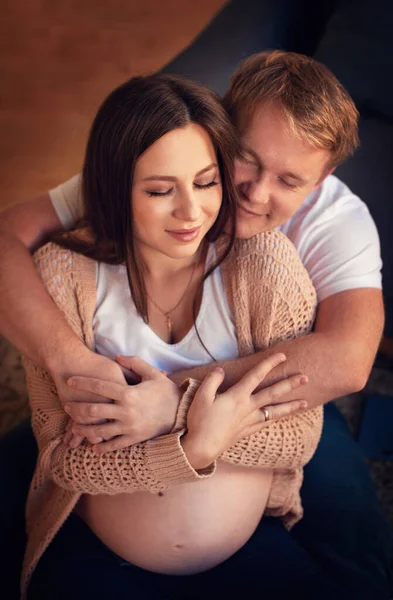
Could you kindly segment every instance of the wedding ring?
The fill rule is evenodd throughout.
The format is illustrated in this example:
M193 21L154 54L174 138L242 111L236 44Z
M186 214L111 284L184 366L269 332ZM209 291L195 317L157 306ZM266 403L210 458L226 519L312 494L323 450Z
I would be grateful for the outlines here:
M270 417L269 411L267 409L263 409L264 416L265 418L265 422L269 421Z

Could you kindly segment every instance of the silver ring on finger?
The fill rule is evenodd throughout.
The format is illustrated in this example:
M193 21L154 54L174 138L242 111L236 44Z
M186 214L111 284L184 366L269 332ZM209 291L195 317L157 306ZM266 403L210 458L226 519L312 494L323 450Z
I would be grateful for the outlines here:
M263 408L264 418L265 422L269 421L270 417L270 415L269 410L265 408L264 410Z

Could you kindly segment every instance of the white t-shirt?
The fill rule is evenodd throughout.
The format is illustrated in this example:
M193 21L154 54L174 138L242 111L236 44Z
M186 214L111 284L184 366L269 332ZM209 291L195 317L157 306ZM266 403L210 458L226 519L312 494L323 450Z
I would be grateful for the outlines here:
M375 224L365 204L341 181L333 175L329 175L320 187L306 198L302 205L291 219L280 228L289 238L295 246L315 286L319 301L341 291L359 288L381 288L381 262L379 238ZM55 210L65 230L71 228L74 222L83 216L83 206L81 188L81 176L77 175L49 192Z
M201 343L193 326L182 340L175 344L167 344L148 326L138 314L131 296L125 265L116 266L97 262L96 273L97 303L93 321L93 327L97 352L113 359L116 354L136 355L157 368L169 372L191 368L211 362L212 358ZM216 360L224 360L237 358L239 354L235 328L230 309L223 286L220 269L216 268L204 283L202 299L196 322L197 330L205 346ZM207 254L206 269L216 261L215 247L211 245Z

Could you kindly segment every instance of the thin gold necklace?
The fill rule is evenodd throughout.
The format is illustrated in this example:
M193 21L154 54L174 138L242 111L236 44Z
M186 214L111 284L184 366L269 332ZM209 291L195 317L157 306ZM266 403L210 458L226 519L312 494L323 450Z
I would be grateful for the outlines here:
M180 305L184 299L187 293L193 279L194 274L199 261L196 261L192 270L190 278L186 287L180 299L174 307L168 311L164 311L152 298L147 292L147 295L152 304L159 310L166 320L166 325L168 330L169 336L169 343L172 344L174 343L173 336L173 322L171 318L170 319L170 314L176 310Z

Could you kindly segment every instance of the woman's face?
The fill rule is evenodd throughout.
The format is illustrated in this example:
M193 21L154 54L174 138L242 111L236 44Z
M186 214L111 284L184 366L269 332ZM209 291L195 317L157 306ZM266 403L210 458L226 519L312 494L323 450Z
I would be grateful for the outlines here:
M206 234L218 216L222 200L222 188L216 154L209 136L201 126L193 123L183 128L174 130L161 137L140 156L135 167L132 189L132 207L134 223L134 235L142 252L158 252L172 258L186 258L194 255Z

